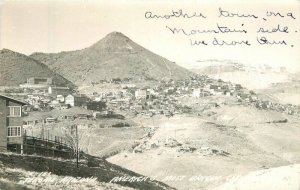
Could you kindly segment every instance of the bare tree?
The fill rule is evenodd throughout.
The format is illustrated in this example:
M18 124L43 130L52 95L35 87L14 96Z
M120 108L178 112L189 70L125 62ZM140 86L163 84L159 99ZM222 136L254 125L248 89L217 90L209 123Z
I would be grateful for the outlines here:
M79 163L78 165L79 159L79 153L80 151L79 146L79 142L82 136L83 135L79 135L78 129L78 125L74 124L64 130L64 136L66 140L67 146L68 144L73 151L74 155L72 156L76 156L76 159L77 167L79 167Z

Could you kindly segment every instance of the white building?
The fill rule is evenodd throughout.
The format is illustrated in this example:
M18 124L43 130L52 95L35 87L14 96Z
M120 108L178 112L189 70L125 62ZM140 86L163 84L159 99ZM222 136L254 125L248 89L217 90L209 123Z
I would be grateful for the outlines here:
M65 104L68 104L72 107L74 107L75 103L75 100L74 96L70 94L71 95L66 96L65 99Z
M85 105L87 101L87 97L83 95L73 95L69 94L69 95L65 97L65 104L67 104L71 106L71 107L78 106L80 107L81 106Z
M57 95L66 95L70 93L71 92L70 88L66 87L50 86L48 88L48 94Z
M136 99L146 99L147 95L147 92L148 91L139 89L135 91L135 95Z
M121 84L121 88L125 89L126 88L134 88L137 86L134 84Z
M192 96L195 98L199 98L201 96L201 92L200 88L196 88L198 89L194 89L193 92Z

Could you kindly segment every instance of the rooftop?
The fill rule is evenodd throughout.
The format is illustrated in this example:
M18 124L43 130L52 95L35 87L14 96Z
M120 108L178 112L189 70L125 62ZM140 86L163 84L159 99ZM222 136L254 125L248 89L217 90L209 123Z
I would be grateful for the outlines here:
M0 97L2 97L6 99L10 99L11 100L19 103L25 105L29 103L26 102L21 100L15 99L15 98L4 95L1 95L0 93Z

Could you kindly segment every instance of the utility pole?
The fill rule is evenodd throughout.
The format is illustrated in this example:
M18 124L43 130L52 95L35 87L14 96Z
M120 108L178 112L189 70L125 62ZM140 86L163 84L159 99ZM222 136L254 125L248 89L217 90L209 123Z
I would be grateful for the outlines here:
M78 140L79 142L78 135L79 137L78 132L78 125L76 125L76 164L78 169L79 167L79 150L78 143L79 145Z

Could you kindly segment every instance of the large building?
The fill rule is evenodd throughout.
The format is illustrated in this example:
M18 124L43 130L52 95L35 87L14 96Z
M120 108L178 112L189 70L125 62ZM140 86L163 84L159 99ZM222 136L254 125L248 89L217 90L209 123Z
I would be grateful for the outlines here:
M45 85L51 85L52 83L52 78L35 77L34 77L29 78L27 80L27 84L36 85L40 84Z
M36 77L29 77L31 78L27 78L27 82L24 84L20 84L20 87L23 88L38 89L42 89L46 91L46 90L52 83L52 78Z
M23 153L23 145L24 139L23 137L24 133L22 128L23 122L23 118L22 106L28 104L24 102L4 95L0 95L0 151L6 151L8 148L12 147L18 151L22 153Z

